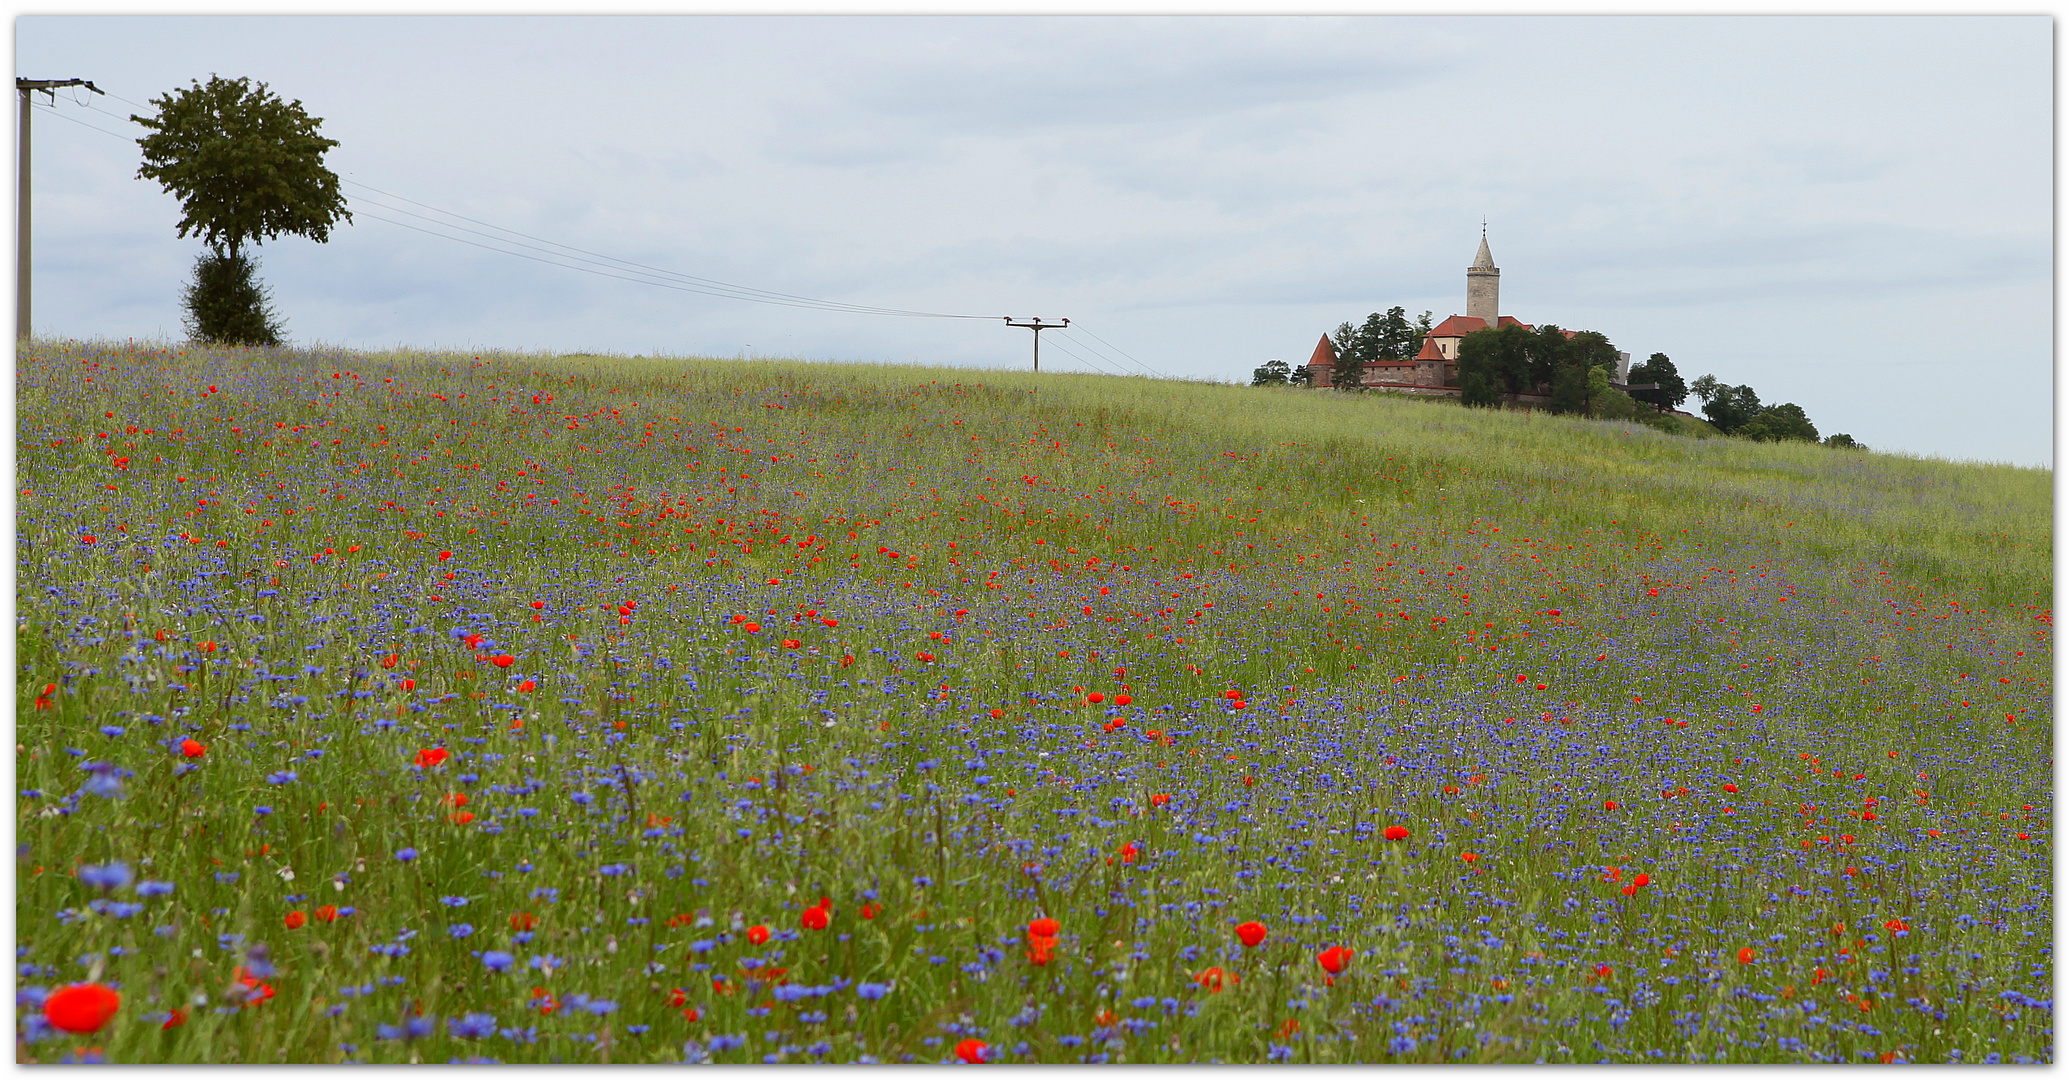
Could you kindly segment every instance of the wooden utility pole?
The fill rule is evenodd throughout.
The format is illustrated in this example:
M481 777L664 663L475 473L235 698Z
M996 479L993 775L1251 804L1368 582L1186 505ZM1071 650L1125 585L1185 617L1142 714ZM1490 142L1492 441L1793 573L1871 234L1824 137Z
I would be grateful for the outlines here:
M1032 329L1034 335L1033 370L1039 373L1039 332L1044 329L1068 327L1069 322L1067 318L1055 323L1045 323L1038 317L1028 321L1015 321L1010 317L1004 317L1007 325Z
M18 238L16 335L18 340L26 340L30 334L31 296L31 140L32 91L43 91L54 100L56 87L83 86L97 94L105 94L86 79L36 80L16 78L19 98L17 234Z

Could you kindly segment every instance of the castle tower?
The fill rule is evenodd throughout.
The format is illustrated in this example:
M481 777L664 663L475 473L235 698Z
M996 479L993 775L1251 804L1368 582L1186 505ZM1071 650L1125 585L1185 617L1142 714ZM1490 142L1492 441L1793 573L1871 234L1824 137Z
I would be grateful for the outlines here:
M1467 316L1482 319L1487 327L1497 327L1499 318L1499 269L1495 266L1487 241L1483 223L1483 237L1474 262L1467 272Z

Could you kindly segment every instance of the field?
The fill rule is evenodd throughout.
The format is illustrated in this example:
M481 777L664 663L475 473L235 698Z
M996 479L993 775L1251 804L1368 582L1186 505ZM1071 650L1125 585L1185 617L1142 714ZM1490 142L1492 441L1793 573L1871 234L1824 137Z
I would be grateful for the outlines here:
M17 358L17 1058L125 1062L1263 1062L2052 1062L2051 473L1784 445L1676 438L1638 427L1357 396L1055 375L645 358L262 352L40 340Z

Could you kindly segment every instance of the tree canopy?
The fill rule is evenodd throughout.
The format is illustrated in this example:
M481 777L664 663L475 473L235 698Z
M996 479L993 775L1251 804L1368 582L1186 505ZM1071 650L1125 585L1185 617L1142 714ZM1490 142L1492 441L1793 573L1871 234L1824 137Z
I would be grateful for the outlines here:
M1644 363L1630 369L1627 374L1628 384L1635 385L1653 384L1656 389L1628 391L1632 397L1661 409L1675 409L1688 397L1688 387L1667 355L1656 352Z
M130 118L153 133L137 139L145 162L136 175L156 181L182 201L178 236L199 235L214 251L238 259L242 248L287 233L326 243L332 225L352 219L339 190L339 178L322 164L324 154L339 143L317 134L322 121L306 114L299 101L284 102L264 84L212 75L210 81L152 99L157 114Z

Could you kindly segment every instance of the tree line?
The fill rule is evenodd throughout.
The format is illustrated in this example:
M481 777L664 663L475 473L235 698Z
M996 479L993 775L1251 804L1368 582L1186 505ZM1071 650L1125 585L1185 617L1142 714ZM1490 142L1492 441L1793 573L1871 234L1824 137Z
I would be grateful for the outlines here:
M1694 393L1711 425L1721 434L1760 441L1820 441L1818 430L1798 404L1763 405L1752 387L1723 385L1711 374L1686 383L1667 354L1655 352L1643 363L1630 368L1621 387L1612 380L1621 356L1605 335L1591 330L1571 333L1549 324L1532 329L1515 324L1472 331L1461 339L1456 360L1461 403L1470 407L1500 407L1506 395L1543 394L1552 413L1635 421L1673 430L1671 413ZM1337 356L1329 378L1333 389L1361 391L1366 364L1414 358L1432 325L1431 311L1411 322L1399 306L1371 315L1361 325L1341 324L1331 338ZM1310 372L1273 359L1253 371L1253 386L1311 383ZM1828 447L1863 448L1842 432L1821 440Z

